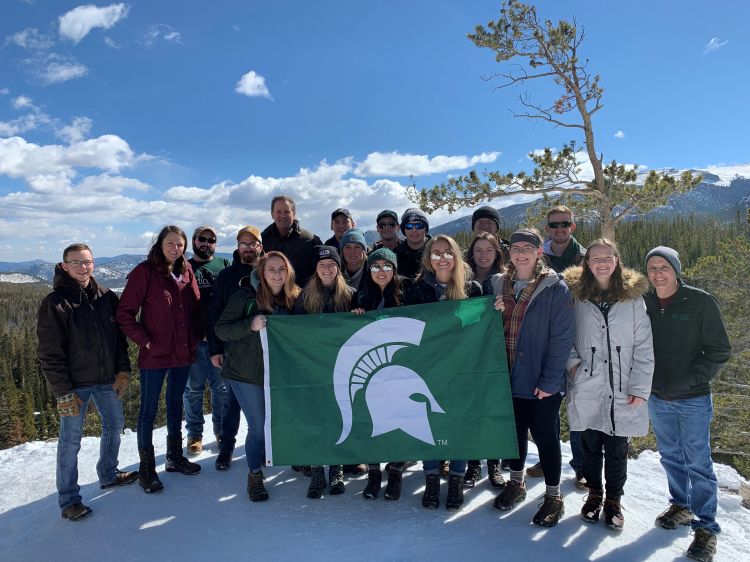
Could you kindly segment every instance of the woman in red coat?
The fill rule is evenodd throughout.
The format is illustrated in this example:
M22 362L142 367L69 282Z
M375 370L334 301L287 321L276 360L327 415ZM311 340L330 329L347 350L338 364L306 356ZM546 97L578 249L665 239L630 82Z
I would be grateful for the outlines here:
M176 226L165 226L150 249L147 259L136 266L130 273L117 310L117 321L125 335L139 346L138 365L140 372L141 402L137 425L137 439L140 457L139 482L146 493L160 491L163 486L156 473L152 440L153 428L163 383L166 377L167 453L165 468L168 472L179 472L190 475L200 471L200 465L188 461L183 455L181 430L182 418L182 398L189 372L189 365L194 361L197 345L204 335L198 306L199 290L190 265L184 256L187 238L183 230Z

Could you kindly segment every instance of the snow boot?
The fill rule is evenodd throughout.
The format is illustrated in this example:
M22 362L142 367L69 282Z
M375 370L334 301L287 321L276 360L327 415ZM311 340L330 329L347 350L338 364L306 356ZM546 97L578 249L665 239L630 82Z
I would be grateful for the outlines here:
M693 514L688 508L680 506L676 504L671 504L668 509L658 516L655 521L655 525L670 530L675 530L679 526L686 526L691 524L693 518Z
M712 562L716 550L717 542L717 535L704 528L698 528L695 531L693 540L687 551L687 557L700 562Z
M509 480L504 489L495 499L493 504L495 508L504 511L509 511L526 498L526 489L525 482L521 482L514 480Z
M479 460L471 460L468 461L466 470L463 479L463 485L467 488L473 488L481 477L481 466Z
M203 450L203 444L201 436L191 436L189 435L187 439L187 448L189 456L195 456L201 454Z
M605 523L607 527L616 531L622 531L624 526L624 517L621 509L620 496L613 496L608 493L605 499L603 508Z
M504 488L506 484L505 480L502 474L501 467L501 461L494 459L487 459L488 478L490 483L493 487L500 488Z
M533 519L534 524L544 527L554 527L558 522L564 513L564 505L562 496L555 496L545 495L543 502Z
M122 486L130 484L138 480L139 475L138 471L126 471L116 470L115 475L112 481L100 485L100 489L105 489L113 487Z
M588 523L598 523L603 503L603 491L591 489L585 500L585 502L581 510L581 519Z
M320 499L323 495L323 493L327 485L324 472L324 468L321 466L311 467L311 479L307 493L307 497L313 499Z
M460 510L464 502L463 488L464 484L462 475L450 474L448 482L448 492L446 502L446 510L456 511Z
M425 489L422 498L422 503L423 507L433 509L439 508L440 499L440 474L430 474L425 476Z
M368 477L367 484L363 492L363 498L371 500L376 500L382 483L382 472L378 469L372 469L368 471Z
M345 487L343 479L343 469L342 465L329 465L329 495L339 495L345 493Z
M144 449L139 450L140 461L139 470L139 485L143 488L144 492L148 494L161 491L163 489L163 485L158 476L155 469L155 462L153 445Z
M201 466L188 460L183 454L182 445L182 435L167 435L167 452L165 466L166 472L179 472L186 475L193 475L201 471Z
M247 490L249 498L252 502L257 502L269 500L269 496L264 486L264 476L261 470L257 473L249 472L247 480Z
M386 488L384 494L384 498L387 500L391 500L395 501L400 499L402 484L402 479L403 473L402 469L396 468L395 469L392 463L390 470L388 472L388 478Z
M529 477L540 478L544 476L543 470L540 462L537 463L526 469L526 475Z
M65 519L72 521L78 521L84 518L89 515L92 511L92 509L79 502L68 506L61 512L61 516Z

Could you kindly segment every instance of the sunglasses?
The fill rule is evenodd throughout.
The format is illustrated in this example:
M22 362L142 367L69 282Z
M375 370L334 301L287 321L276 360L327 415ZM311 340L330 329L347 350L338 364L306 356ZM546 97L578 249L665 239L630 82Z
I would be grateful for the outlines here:
M207 237L200 235L202 236L197 236L196 238L199 242L211 244L215 244L217 239L213 238Z
M378 228L385 229L392 229L396 227L396 223L388 222L382 222L377 224Z
M560 221L558 222L548 222L548 227L553 229L562 228L567 228L571 227L573 223L569 221Z
M451 251L447 251L442 253L434 252L431 253L430 258L433 260L440 260L441 258L446 260L451 261L454 259L454 255Z
M412 229L420 230L425 229L426 225L425 224L421 222L416 222L418 223L408 223L404 225L404 229L407 230L414 230Z
M393 266L389 265L381 265L383 266L376 265L372 265L369 270L373 273L377 273L381 271L386 273L389 272L393 271Z

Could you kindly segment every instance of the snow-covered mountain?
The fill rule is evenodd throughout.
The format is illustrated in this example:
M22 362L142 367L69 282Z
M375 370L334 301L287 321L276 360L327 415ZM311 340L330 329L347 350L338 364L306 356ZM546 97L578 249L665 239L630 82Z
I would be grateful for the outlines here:
M0 273L0 282L9 283L27 284L32 283L46 283L46 281L42 279L29 275L21 273Z

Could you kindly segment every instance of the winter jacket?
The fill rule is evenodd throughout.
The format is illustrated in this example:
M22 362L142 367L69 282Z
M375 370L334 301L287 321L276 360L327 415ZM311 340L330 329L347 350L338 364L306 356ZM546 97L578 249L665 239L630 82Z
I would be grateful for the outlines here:
M300 287L304 286L313 273L312 260L315 246L322 244L320 238L309 231L300 227L298 221L295 220L288 235L284 237L280 233L275 223L270 224L262 233L263 248L266 253L272 251L280 251L289 259L294 269L296 282Z
M551 240L546 240L543 245L543 258L547 266L554 271L560 273L568 268L582 265L586 253L586 249L582 247L574 237L571 237L570 243L561 256L556 256L552 250L551 244Z
M575 317L572 300L566 284L556 273L550 272L539 281L529 302L522 320L516 344L516 358L510 373L512 397L535 400L534 389L538 388L550 394L566 392L566 365L575 336ZM491 282L495 296L502 295L504 284L508 278L508 273L494 275Z
M97 284L93 276L85 290L58 265L55 269L52 292L44 298L39 308L37 324L38 346L38 357L42 371L56 397L67 395L76 388L93 385L114 384L117 372L127 372L131 369L125 336L116 323L115 315L119 299L112 291Z
M182 287L168 274L154 270L147 260L137 265L130 273L117 310L117 320L124 333L139 346L138 365L141 369L169 368L188 365L195 361L197 344L203 339L204 332L199 303L199 288L188 262L182 275L185 283Z
M192 258L188 260L193 270L200 293L200 306L205 318L214 286L219 273L224 269L231 265L231 261L225 258L215 257L207 262L199 262Z
M220 271L216 279L206 311L206 331L209 347L210 356L224 354L224 342L214 334L214 326L228 302L232 294L239 289L241 279L250 276L253 271L253 266L242 262L236 249L233 254L233 260L230 266Z
M564 278L574 296L576 328L576 337L567 366L569 371L578 365L575 377L568 376L568 416L570 429L577 431L592 429L614 436L629 437L647 435L649 420L646 406L632 407L627 403L630 395L647 400L650 394L654 365L651 327L642 295L648 290L648 280L635 270L623 269L623 276L626 294L624 299L610 305L606 318L596 304L589 300L582 300L580 280L583 270L580 266L564 271Z
M678 277L680 285L676 294L663 313L660 309L659 300L654 290L646 294L645 301L652 328L655 360L652 394L663 400L675 400L710 395L710 382L731 355L731 347L720 311L714 297L706 292L687 285Z
M322 313L329 313L338 312L334 309L333 298L333 291L331 288L323 287L323 309ZM304 291L300 292L300 293L295 301L293 312L295 314L307 314L304 304ZM355 292L351 287L347 286L350 296L351 302L350 307L356 303Z
M423 277L407 288L405 292L404 299L406 305L431 303L445 300L443 296L444 290L437 280L432 272L426 271ZM480 284L474 280L470 280L465 283L464 291L470 298L482 296L482 289Z
M396 254L398 263L397 266L397 271L399 275L415 280L421 271L421 262L423 253L427 243L431 236L426 234L425 245L416 250L412 249L408 244L406 240L401 240L394 253Z
M254 270L253 275L249 278L250 282L245 284L232 293L225 308L221 313L214 327L216 336L225 342L224 346L225 362L221 373L224 378L262 386L264 382L264 375L263 353L259 332L253 332L250 327L254 317L260 313L255 303L259 278ZM277 313L287 313L278 309Z

